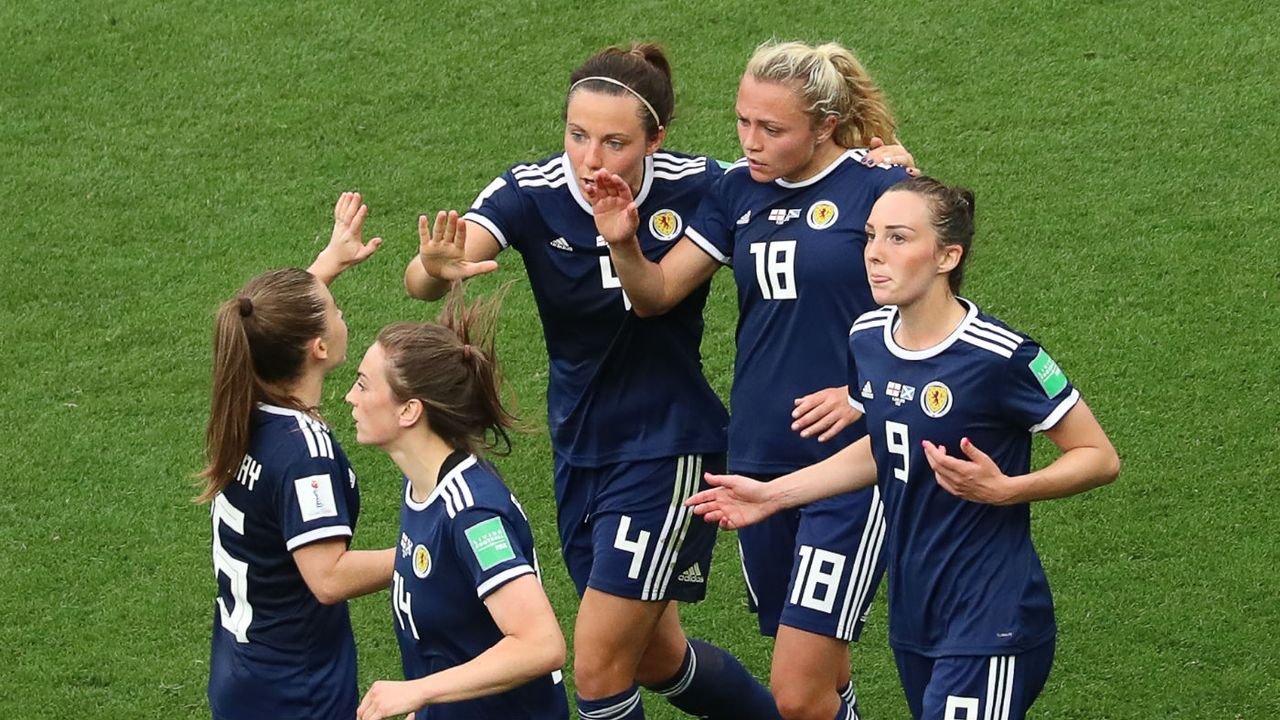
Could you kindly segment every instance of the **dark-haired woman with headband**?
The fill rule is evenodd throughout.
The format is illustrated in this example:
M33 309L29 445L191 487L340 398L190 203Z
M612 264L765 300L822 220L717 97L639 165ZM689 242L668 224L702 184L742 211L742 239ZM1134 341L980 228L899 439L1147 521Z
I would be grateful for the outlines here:
M442 296L450 282L495 269L498 252L513 247L523 258L540 315L549 357L548 406L561 546L569 572L581 597L574 635L574 670L580 716L616 720L644 716L638 686L653 689L682 711L702 718L776 718L771 696L732 655L709 643L685 637L675 601L695 602L704 598L715 538L682 505L700 486L702 473L724 467L726 410L703 376L700 349L709 283L702 282L661 318L636 315L595 226L589 197L600 170L618 177L636 200L640 253L657 262L675 245L700 202L723 173L714 159L661 150L675 108L670 65L657 45L638 44L597 52L569 75L565 110L564 153L512 167L483 190L463 217L440 213L431 227L420 217L421 253L406 269L406 285L411 295L429 300Z

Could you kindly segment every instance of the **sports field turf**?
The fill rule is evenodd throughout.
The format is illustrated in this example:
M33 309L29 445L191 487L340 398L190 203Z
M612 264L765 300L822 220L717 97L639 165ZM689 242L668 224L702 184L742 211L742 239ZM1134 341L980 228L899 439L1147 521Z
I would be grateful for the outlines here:
M1280 322L1280 142L1280 5L1255 1L1010 3L995 0L846 3L533 1L340 4L11 1L0 5L0 194L5 201L0 318L0 718L203 718L212 602L208 509L190 502L203 451L212 309L250 276L269 267L307 264L328 236L333 202L341 190L360 189L373 209L366 227L388 239L381 253L334 285L358 355L385 322L432 315L435 309L405 298L399 275L416 248L415 215L465 204L509 164L558 152L567 73L594 48L635 38L662 40L675 65L678 116L667 147L735 159L732 96L749 51L764 38L838 40L853 48L890 95L904 141L930 173L976 190L979 232L965 295L1048 346L1109 431L1126 465L1117 484L1085 496L1035 506L1035 535L1058 603L1058 660L1035 714L1048 718L1271 718L1280 715ZM520 258L509 252L498 276L474 282L473 293L511 281L499 347L526 417L541 429L547 363ZM324 409L362 478L363 512L355 545L372 549L395 540L399 473L381 453L356 446L343 396L355 372L353 361L330 378ZM574 594L557 556L546 430L539 430L498 463L533 518L550 597L570 632ZM746 614L732 535L722 535L708 601L685 612L689 630L736 651L763 678L769 651ZM902 718L906 712L885 638L883 598L853 661L867 718ZM352 602L364 687L400 673L385 594ZM716 277L704 350L709 376L727 395L736 312L727 272ZM650 718L677 717L660 699L646 696Z

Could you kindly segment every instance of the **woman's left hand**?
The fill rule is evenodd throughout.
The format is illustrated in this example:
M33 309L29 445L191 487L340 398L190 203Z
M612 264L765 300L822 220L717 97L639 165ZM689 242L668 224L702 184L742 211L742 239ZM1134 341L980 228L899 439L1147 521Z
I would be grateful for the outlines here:
M334 207L334 226L330 241L311 266L310 271L327 284L347 269L362 262L374 253L382 243L382 238L376 237L365 243L362 238L363 223L369 208L361 202L361 195L357 192L343 192Z
M840 386L821 390L794 400L793 421L791 428L805 438L817 435L818 442L824 442L832 438L859 418L858 412L848 403L848 386Z
M980 450L967 438L963 438L960 443L961 449L969 459L965 460L947 455L945 447L936 445L926 440L922 442L926 457L942 488L953 495L972 502L997 505L1011 504L1016 501L1013 496L1016 489L1008 476L1004 474L991 458Z

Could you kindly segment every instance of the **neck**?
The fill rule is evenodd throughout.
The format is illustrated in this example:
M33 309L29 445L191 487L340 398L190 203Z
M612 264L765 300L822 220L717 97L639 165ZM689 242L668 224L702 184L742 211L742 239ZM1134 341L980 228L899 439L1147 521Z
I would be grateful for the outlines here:
M816 175L827 167L847 150L836 143L832 139L828 139L817 147L809 163L792 177L783 178L789 182L801 182Z
M412 498L418 502L425 501L435 489L438 483L440 471L446 459L455 449L446 443L437 435L424 427L416 426L408 431L385 449L402 472L410 481Z
M940 343L948 337L964 319L967 311L951 292L949 286L944 281L933 285L925 295L910 303L899 306L900 325L894 332L894 339L903 348L909 350L924 350Z
M321 402L324 374L323 370L313 369L304 370L302 377L293 383L269 385L270 389L278 396L295 398L305 409L318 408Z

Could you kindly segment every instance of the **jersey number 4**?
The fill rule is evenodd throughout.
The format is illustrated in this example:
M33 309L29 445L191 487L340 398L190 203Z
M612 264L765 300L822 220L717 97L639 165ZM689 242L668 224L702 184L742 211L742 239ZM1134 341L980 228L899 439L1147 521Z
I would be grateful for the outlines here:
M215 577L220 573L228 577L233 606L229 611L222 597L217 598L222 626L234 635L238 643L248 643L247 632L253 617L253 610L247 598L248 563L234 557L227 552L221 540L220 526L224 526L239 535L244 535L245 515L220 493L215 497L211 511L212 517L212 554Z
M624 304L624 308L629 311L632 306L628 296L622 286L620 279L616 274L613 267L610 255L601 255L599 260L602 280L602 287L606 289L618 288L621 292Z
M795 283L794 260L796 245L796 240L779 240L769 242L757 243L750 245L750 251L754 258L756 275L762 296L765 300L794 300L798 297Z

